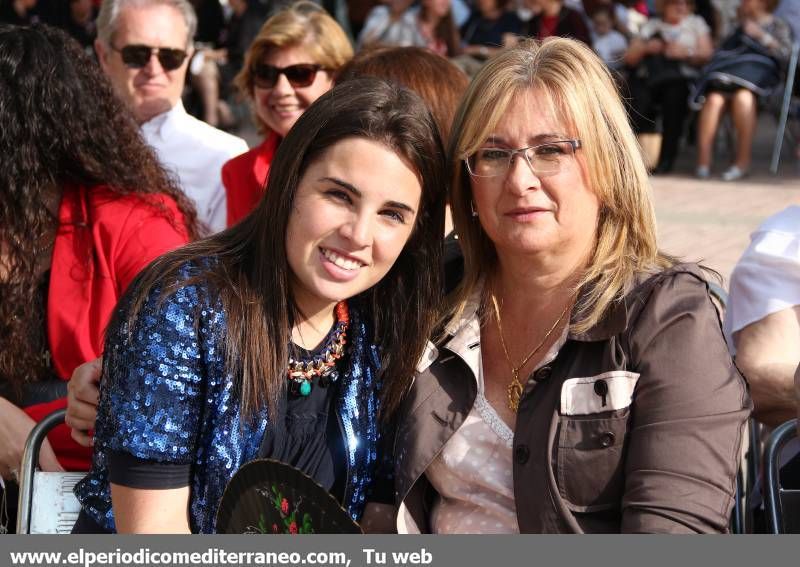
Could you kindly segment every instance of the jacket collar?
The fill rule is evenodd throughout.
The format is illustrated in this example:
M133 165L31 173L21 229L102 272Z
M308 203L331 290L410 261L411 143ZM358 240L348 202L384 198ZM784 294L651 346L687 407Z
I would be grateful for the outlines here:
M480 317L478 312L481 302L481 291L479 288L468 301L460 317L448 323L445 330L449 337L443 347L461 358L473 372L473 376L477 376L480 368L480 349L476 348L480 343Z

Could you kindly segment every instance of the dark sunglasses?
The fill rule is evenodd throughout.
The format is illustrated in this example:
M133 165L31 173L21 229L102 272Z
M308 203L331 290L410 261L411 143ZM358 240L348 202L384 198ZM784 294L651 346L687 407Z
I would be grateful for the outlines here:
M319 70L323 70L322 66L315 64L298 64L285 67L277 67L265 64L255 64L252 68L252 74L254 79L254 83L257 87L266 89L274 87L277 82L280 75L283 74L294 88L300 88L310 86L314 81Z
M173 48L158 48L145 45L127 45L121 48L111 47L121 54L122 61L130 68L141 68L147 65L154 51L162 68L166 71L171 71L181 67L187 56L187 51Z

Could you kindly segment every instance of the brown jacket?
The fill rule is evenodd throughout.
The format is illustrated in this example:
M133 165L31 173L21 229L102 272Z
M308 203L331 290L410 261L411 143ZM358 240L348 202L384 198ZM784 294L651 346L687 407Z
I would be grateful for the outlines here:
M642 281L593 328L581 336L570 334L554 360L533 373L520 403L513 444L513 479L518 524L522 533L726 532L732 506L738 460L745 424L752 406L745 382L728 354L717 312L710 299L707 284L696 265L680 265ZM402 407L395 439L395 481L399 532L430 531L429 512L436 495L424 472L470 412L475 400L480 331L474 308L452 330L451 337L439 351L431 351Z

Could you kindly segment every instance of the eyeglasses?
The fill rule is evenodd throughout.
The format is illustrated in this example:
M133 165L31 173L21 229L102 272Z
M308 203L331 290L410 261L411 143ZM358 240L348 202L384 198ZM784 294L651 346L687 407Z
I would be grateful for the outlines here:
M317 74L320 70L324 70L321 65L313 64L297 64L284 67L278 67L266 64L256 64L251 68L255 86L266 89L273 88L277 82L280 75L283 74L294 88L300 88L309 86L314 82Z
M508 171L515 155L522 155L534 173L538 176L547 176L556 174L561 170L562 166L572 159L576 150L582 147L580 140L575 139L550 142L514 150L492 147L479 149L476 153L465 160L468 171L473 177L489 177L504 176Z
M155 52L160 65L166 71L172 71L180 67L187 57L187 51L173 48L158 48L145 45L127 45L121 48L111 47L121 54L122 61L130 68L138 69L146 66Z

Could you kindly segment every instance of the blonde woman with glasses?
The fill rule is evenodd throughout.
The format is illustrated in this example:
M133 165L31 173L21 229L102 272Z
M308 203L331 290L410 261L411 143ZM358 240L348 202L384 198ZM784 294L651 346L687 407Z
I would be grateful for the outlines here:
M682 264L659 251L647 172L614 82L600 59L586 45L570 39L553 38L505 51L487 63L470 86L456 116L451 137L451 204L465 259L465 276L453 296L435 347L431 344L400 413L394 450L399 532L473 533L726 532L742 435L751 405L744 380L731 362L703 273L696 265Z

